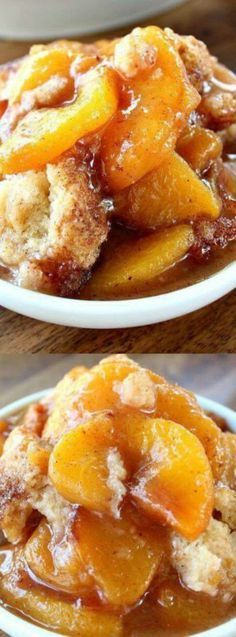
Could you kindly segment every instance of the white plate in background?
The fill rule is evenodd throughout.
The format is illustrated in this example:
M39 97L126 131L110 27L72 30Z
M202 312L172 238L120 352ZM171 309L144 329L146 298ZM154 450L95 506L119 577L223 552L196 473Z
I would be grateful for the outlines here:
M50 38L82 35L114 28L146 19L181 3L185 0L0 0L0 36L5 38L26 39Z
M236 288L236 261L235 261L209 278L191 286L172 292L149 297L116 301L102 301L71 299L48 295L18 287L10 283L0 279L0 305L8 309L29 317L55 324L74 327L100 329L134 327L158 323L184 315L208 305Z
M25 620L21 617L15 615L5 608L0 606L0 629L7 632L12 637L42 637L66 637L54 632L49 631ZM225 418L231 430L236 432L236 412L219 403L201 396L197 396L198 401L204 409ZM25 397L14 402L0 410L0 419L9 418L33 402L38 401L46 395L52 392L52 388L47 390L38 392ZM193 636L191 637L235 637L236 633L236 618L216 627Z

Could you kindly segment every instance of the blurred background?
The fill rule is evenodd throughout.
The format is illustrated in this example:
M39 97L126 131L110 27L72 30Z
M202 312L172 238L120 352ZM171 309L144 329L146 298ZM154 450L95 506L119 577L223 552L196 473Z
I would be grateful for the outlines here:
M131 357L142 365L195 392L224 404L236 410L236 354L213 354L209 355L187 354L139 354ZM52 355L36 354L0 355L0 408L17 399L25 396L33 392L54 386L71 367L81 364L90 367L98 362L105 355L101 354L62 355L56 354Z
M53 0L0 0L0 63L25 54L29 47L28 41L40 41L60 37L72 37L87 40L93 39L95 32L97 38L106 35L110 37L126 32L131 25L138 24L153 23L162 26L168 26L180 33L192 34L205 41L213 53L220 57L223 62L233 69L236 64L236 45L235 41L236 17L236 5L235 0L98 0Z

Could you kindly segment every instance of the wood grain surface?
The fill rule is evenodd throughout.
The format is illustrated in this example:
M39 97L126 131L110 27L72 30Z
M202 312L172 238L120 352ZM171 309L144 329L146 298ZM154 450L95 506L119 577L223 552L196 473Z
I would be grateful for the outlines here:
M149 352L170 353L174 352L193 353L223 352L234 353L236 349L236 319L235 315L236 301L236 291L203 309L184 317L154 325L130 329L108 330L95 330L71 328L66 328L25 318L15 313L3 311L0 320L0 353L41 352L55 353L88 352L123 352L142 353Z
M149 327L118 330L95 330L73 329L35 321L13 313L2 308L0 312L0 352L94 352L98 351L163 352L236 352L236 322L235 317L236 293L232 293L209 307L178 319ZM235 35L236 21L235 0L189 0L180 7L147 21L165 26L170 26L180 33L191 33L207 42L212 52L231 68L236 70L236 40ZM23 55L28 49L29 43L0 41L0 63ZM125 32L123 30L109 35Z

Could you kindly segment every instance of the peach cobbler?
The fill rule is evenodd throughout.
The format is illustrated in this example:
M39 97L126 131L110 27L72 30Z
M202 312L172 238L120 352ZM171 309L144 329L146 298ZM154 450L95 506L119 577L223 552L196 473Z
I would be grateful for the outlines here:
M203 43L190 36L181 36L168 29L150 26L135 29L125 37L111 41L100 40L91 45L68 41L56 41L50 44L32 46L27 57L0 67L0 213L0 260L1 276L23 287L63 296L102 299L137 297L184 286L207 276L235 258L236 220L235 130L236 122L236 79L234 74L218 62Z
M84 637L156 637L188 635L221 623L235 615L236 575L236 436L223 428L201 409L193 394L155 374L122 355L116 355L104 359L90 370L80 367L73 368L59 383L53 392L37 404L32 405L15 421L2 421L0 425L2 454L0 460L0 526L2 533L0 552L0 593L3 604L31 620L63 634Z

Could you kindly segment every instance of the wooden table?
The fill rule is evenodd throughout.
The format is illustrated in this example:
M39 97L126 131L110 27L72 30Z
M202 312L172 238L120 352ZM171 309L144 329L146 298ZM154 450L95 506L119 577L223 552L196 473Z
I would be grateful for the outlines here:
M181 318L150 327L130 329L102 331L65 328L32 320L2 309L0 313L0 352L93 352L97 351L164 352L236 352L236 325L235 321L236 293L232 293L223 299L204 309ZM183 6L148 21L163 26L170 26L180 33L191 33L205 40L214 54L218 55L223 62L232 68L236 69L236 48L235 31L236 23L235 0L189 0ZM15 58L28 51L29 44L0 41L0 63Z
M205 353L210 352L228 352L232 353L236 351L236 321L235 317L236 299L236 291L211 305L187 316L156 325L130 329L108 330L97 330L66 328L21 317L20 315L3 310L0 316L0 353L8 352L10 353L27 352L35 353L40 352L60 353L81 352L128 352L132 353L159 352Z

